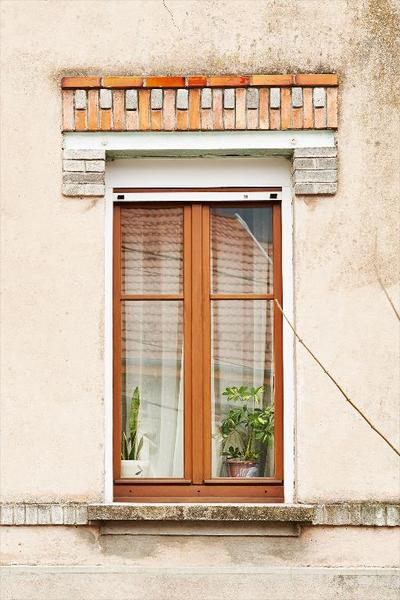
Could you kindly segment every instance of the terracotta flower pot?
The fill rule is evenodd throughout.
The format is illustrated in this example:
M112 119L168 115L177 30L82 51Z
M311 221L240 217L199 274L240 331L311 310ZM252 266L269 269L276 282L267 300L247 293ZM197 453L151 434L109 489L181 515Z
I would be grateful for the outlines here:
M258 470L256 461L249 460L235 459L227 459L226 462L228 474L229 477L254 477L258 476Z

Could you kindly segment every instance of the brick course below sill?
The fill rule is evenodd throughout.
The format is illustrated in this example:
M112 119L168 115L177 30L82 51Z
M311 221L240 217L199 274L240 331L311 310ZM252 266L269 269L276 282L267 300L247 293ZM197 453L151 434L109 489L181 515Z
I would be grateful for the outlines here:
M142 504L115 503L111 504L91 503L5 503L0 506L0 524L5 526L10 525L22 526L41 525L86 525L90 522L101 521L134 521L245 522L305 523L312 525L349 526L376 526L387 527L400 526L400 503L374 502L346 503L327 504L191 504L155 503Z

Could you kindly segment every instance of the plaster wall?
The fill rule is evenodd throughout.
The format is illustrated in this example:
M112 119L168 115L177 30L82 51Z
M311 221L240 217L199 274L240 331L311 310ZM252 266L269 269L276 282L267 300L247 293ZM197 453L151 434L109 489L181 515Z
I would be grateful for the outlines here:
M63 74L170 74L294 72L336 71L340 74L339 191L333 198L295 198L294 262L296 323L298 331L373 422L395 443L399 434L399 382L397 321L377 281L376 269L389 294L398 301L399 213L399 102L393 91L400 85L396 50L400 5L398 0L321 0L316 11L315 0L187 1L26 1L2 1L2 246L1 499L11 501L102 500L104 493L104 205L103 199L68 199L61 196L61 107L59 83ZM298 501L383 499L394 500L399 496L399 463L395 455L350 408L301 348L296 349L296 492Z

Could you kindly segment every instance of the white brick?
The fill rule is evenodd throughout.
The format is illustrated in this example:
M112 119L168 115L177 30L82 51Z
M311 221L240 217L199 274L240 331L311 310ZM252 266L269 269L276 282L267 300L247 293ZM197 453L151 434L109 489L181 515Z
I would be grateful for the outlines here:
M16 505L14 508L14 524L17 525L24 525L25 523L25 507L22 503L22 505Z
M152 89L151 92L151 109L154 110L158 110L162 109L163 105L163 90L161 89Z
M303 105L303 91L301 87L293 87L292 90L292 106L295 108L302 107Z
M86 90L76 90L75 93L75 108L78 109L86 109L87 105L87 95Z
M84 525L88 523L88 513L87 506L77 506L76 509L76 524L79 525Z
M112 107L112 91L108 89L100 89L100 95L99 100L100 108L103 109L111 109Z
M0 523L3 525L12 525L14 521L14 507L11 505L2 505L1 509L2 507L0 518Z
M224 89L223 96L223 103L224 109L234 109L235 107L235 89L233 88L226 88L228 89Z
M294 173L294 183L334 183L337 181L337 170L296 170Z
M313 88L313 103L315 108L321 108L325 107L326 103L326 92L325 88Z
M87 172L104 172L105 170L105 161L85 161L84 167Z
M212 107L212 92L211 88L203 88L201 92L201 108L204 109L211 109Z
M176 99L176 105L177 109L183 110L187 110L188 108L188 90L186 89L179 89L177 90Z
M126 110L137 110L138 106L138 93L136 89L131 89L133 90L127 90L125 94L125 102Z
M399 526L400 524L400 508L397 506L392 505L394 506L387 506L386 511L386 522L388 526Z
M306 158L335 157L337 156L337 151L336 147L315 147L311 148L298 148L294 149L293 158Z
M297 183L294 187L295 194L300 195L331 195L337 192L337 183Z
M71 525L75 524L76 520L75 510L75 506L67 505L66 504L63 508L63 518L64 524L71 524Z
M38 524L41 525L46 525L51 523L51 509L49 505L39 505L38 508Z
M85 164L83 160L64 160L63 163L63 170L69 172L84 171L85 169Z
M105 192L105 186L98 184L64 184L62 187L62 191L63 195L68 196L85 196L89 197L96 196L104 196Z
M37 524L38 516L38 510L36 505L31 505L27 504L25 508L26 514L25 520L27 525L32 524L30 525L35 525Z
M63 175L63 183L67 184L68 183L77 183L81 184L92 183L104 183L104 172L94 172L90 173L82 172L65 172Z
M246 103L247 109L258 109L259 103L259 92L258 88L249 88L247 89L246 98Z
M52 505L51 508L51 523L57 525L63 524L63 510L61 505Z
M64 149L63 154L63 158L69 160L69 159L78 160L105 160L105 149Z
M270 91L270 108L280 108L280 88L271 88Z

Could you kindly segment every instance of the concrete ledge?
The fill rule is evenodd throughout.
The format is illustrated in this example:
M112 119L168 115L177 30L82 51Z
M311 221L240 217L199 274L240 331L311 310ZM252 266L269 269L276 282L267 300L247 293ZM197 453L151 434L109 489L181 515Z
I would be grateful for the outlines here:
M203 521L235 522L306 523L314 525L391 527L400 526L400 504L379 502L362 502L358 503L345 502L341 503L313 504L268 504L188 503L184 504L164 503L112 503L108 504L94 503L0 503L0 525L6 526L41 525L86 525L91 521L176 521L199 522Z

